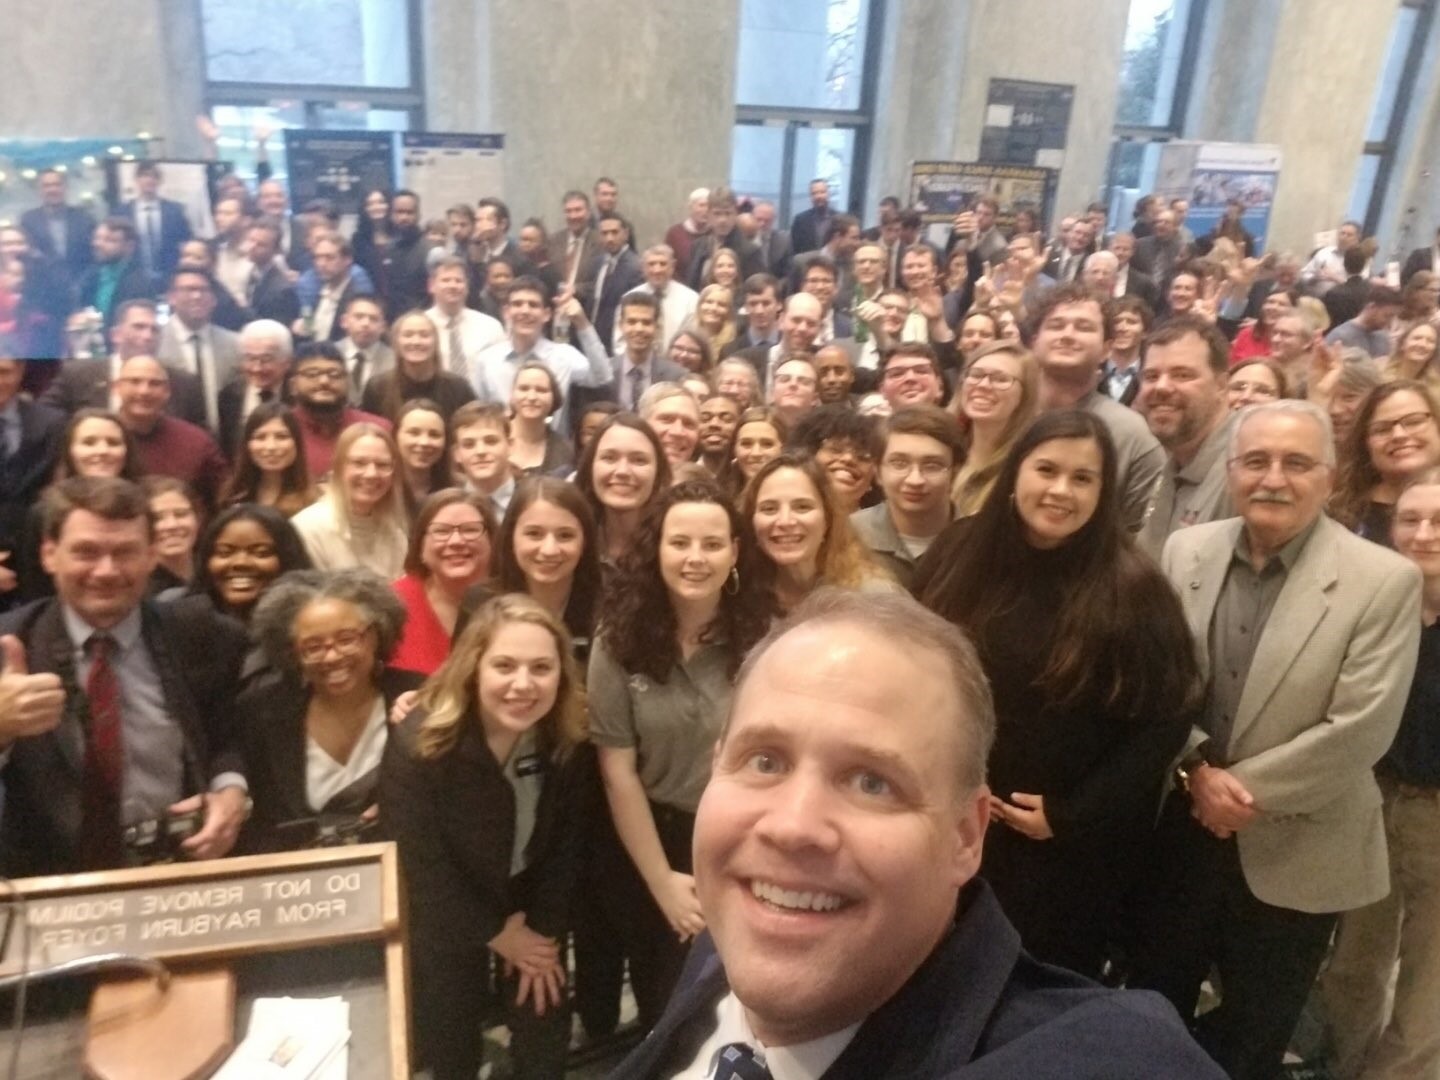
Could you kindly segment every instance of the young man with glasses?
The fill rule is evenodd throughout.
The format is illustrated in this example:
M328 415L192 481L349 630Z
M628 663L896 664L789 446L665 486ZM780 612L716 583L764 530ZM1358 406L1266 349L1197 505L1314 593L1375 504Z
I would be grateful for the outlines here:
M945 386L934 350L928 345L920 343L905 343L897 346L881 360L879 390L894 411L924 405L939 405L945 397Z
M292 407L300 426L306 461L312 477L322 477L330 472L336 442L343 429L356 422L373 423L388 431L392 426L388 419L351 407L348 403L349 376L343 354L335 345L328 343L313 343L299 347L291 380Z
M916 564L938 534L952 521L954 513L949 494L961 448L954 420L937 406L925 405L900 410L888 419L878 475L885 502L853 513L850 520L856 535L905 588L910 589ZM1013 380L1011 376L998 372L985 372L993 379Z

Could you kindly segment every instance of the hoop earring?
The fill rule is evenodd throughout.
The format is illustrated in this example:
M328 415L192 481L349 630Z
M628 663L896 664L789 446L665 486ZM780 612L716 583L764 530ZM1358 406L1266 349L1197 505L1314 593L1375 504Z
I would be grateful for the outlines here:
M732 566L730 574L724 587L726 594L732 597L738 595L740 584L740 579L737 567Z

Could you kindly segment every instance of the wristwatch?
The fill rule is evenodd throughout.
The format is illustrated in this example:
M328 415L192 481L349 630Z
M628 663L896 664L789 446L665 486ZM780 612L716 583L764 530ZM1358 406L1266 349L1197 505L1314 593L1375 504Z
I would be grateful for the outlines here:
M1208 757L1209 739L1198 745L1181 759L1174 771L1174 780L1176 787L1188 794L1190 793L1192 777L1201 766L1208 764Z

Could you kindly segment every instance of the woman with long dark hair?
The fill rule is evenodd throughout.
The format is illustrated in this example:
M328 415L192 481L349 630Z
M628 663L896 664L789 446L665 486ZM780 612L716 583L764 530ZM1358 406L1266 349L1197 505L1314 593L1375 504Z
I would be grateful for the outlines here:
M606 794L621 847L608 857L608 885L598 897L622 933L643 1028L656 1021L678 978L690 940L705 928L691 872L690 851L696 805L708 778L711 752L729 706L732 680L746 651L767 629L768 606L749 581L752 541L734 505L712 480L692 480L667 488L648 508L619 567L606 588L605 616L591 652L588 680L592 738L598 747Z
M426 398L416 398L404 403L398 412L395 429L395 439L400 459L399 479L407 514L413 520L427 496L453 485L449 434L445 416L437 404Z
M319 497L311 478L303 451L303 436L298 422L291 410L281 402L266 402L258 405L245 420L239 455L218 501L222 507L249 502L274 507L289 518L312 503Z
M1040 416L1012 447L990 495L976 516L955 522L934 542L918 566L914 591L925 605L960 626L976 643L997 703L997 736L988 766L993 810L981 868L1033 956L1098 976L1118 911L1143 855L1169 765L1197 717L1202 687L1191 639L1175 592L1156 566L1136 551L1122 522L1115 449L1105 424L1084 411L1060 411Z

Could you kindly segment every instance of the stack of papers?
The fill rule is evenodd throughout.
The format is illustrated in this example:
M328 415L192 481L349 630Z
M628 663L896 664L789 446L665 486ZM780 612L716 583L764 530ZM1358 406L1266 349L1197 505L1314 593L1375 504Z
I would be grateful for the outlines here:
M253 1004L249 1026L245 1038L212 1080L346 1080L348 1075L349 1005L343 998L303 999L286 997L257 999Z

